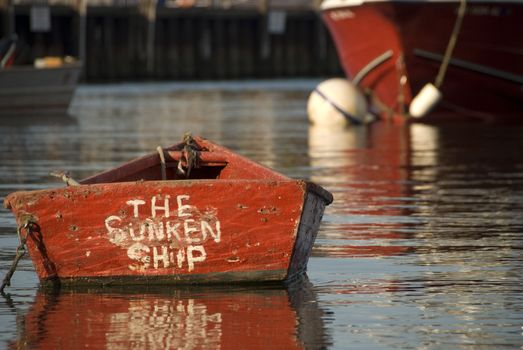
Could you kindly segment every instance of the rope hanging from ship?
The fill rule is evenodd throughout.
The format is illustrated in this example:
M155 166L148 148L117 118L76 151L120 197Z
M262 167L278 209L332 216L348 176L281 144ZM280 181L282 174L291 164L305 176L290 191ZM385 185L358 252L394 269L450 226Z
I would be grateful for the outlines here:
M447 69L451 61L452 55L458 39L466 12L467 0L460 0L460 4L457 13L456 19L439 68L438 73L433 84L427 82L412 100L409 107L409 116L415 118L421 118L427 115L433 108L439 104L443 97L443 95L440 89L443 84L446 75Z
M458 9L458 13L445 53L437 76L435 80L435 87L439 89L443 83L446 73L449 64L457 41L458 36L461 30L462 23L466 12L467 2L466 0L460 0L460 5Z

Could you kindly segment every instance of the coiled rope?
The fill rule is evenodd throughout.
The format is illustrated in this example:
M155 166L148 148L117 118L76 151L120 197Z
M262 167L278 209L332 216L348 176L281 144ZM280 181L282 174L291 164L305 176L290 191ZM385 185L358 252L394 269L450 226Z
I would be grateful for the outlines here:
M187 178L189 177L192 169L199 167L199 153L201 149L199 145L195 141L190 133L185 133L183 140L183 144L184 144L178 164L177 170L178 174L185 176Z

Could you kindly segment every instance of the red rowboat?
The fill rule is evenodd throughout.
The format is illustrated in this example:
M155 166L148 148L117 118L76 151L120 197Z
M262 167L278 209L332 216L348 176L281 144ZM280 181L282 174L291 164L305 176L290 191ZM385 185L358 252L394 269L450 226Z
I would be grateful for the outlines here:
M374 106L382 117L407 119L413 115L425 121L448 119L466 119L508 121L521 121L523 114L523 38L520 24L523 19L523 2L519 0L462 0L458 1L422 0L327 0L322 4L323 18L334 39L340 60L346 75L371 96ZM429 108L423 111L418 108L427 96L438 106L431 113ZM435 89L421 91L429 82L439 90L439 96L431 94Z
M189 137L185 142L133 160L116 168L82 180L77 185L38 191L18 192L7 195L4 205L12 210L21 228L22 239L27 237L27 245L41 283L82 284L155 284L280 281L293 279L303 273L325 208L332 200L332 195L321 187L304 181L291 179L236 154L207 140Z

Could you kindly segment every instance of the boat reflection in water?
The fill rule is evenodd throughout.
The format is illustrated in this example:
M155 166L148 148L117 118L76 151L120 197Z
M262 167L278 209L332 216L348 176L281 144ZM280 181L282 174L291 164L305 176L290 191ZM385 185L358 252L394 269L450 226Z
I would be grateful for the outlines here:
M125 349L133 348L154 349L250 348L255 349L276 348L287 349L318 348L325 347L327 340L324 334L323 311L318 308L316 298L309 280L305 278L287 286L190 287L173 289L169 288L116 289L112 288L52 291L40 290L18 333L18 339L10 344L11 349L74 349L89 344L91 348Z

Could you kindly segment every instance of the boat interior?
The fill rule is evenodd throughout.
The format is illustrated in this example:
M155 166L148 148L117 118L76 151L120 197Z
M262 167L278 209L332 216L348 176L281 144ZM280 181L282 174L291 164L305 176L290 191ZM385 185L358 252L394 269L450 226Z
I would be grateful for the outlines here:
M285 176L236 154L226 149L198 138L197 149L188 149L182 144L163 149L159 147L156 152L131 161L115 168L82 180L79 184L92 184L122 182L151 181L213 180L217 179L226 180L289 180Z
M150 181L194 180L223 178L222 172L228 165L227 159L213 159L211 160L198 158L193 166L189 167L182 157L182 152L165 150L163 158L158 154L151 154L137 159L110 170L88 178L79 183L84 184L104 183L119 182Z

